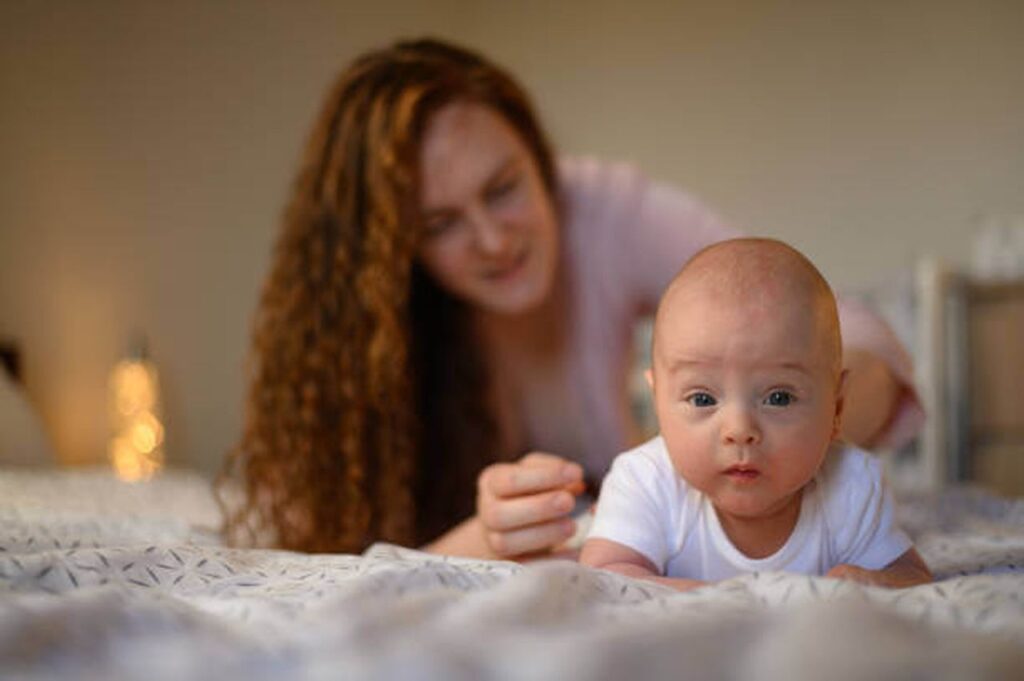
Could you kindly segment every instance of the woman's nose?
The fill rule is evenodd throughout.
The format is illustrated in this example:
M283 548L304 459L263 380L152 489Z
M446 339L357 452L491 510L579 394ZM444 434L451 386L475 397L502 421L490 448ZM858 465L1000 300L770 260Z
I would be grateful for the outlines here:
M727 410L725 417L725 422L722 429L722 439L726 444L739 445L751 445L759 443L761 439L761 432L757 421L747 408L742 406L736 406Z
M489 256L500 255L507 250L510 242L508 232L499 220L485 207L478 207L471 211L468 217L473 229L474 237L474 242L481 253Z

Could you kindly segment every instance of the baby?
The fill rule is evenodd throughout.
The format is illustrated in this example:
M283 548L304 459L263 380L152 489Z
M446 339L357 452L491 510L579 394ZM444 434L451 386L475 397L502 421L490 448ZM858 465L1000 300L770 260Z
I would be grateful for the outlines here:
M893 524L893 503L883 482L878 461L861 450L836 442L843 405L844 378L836 303L828 284L805 256L781 242L763 239L737 239L716 244L696 254L670 284L660 303L655 321L650 381L661 435L617 457L602 486L593 526L579 558L582 564L651 579L682 589L754 571L788 571L843 578L876 585L902 587L931 582L930 572L906 535Z

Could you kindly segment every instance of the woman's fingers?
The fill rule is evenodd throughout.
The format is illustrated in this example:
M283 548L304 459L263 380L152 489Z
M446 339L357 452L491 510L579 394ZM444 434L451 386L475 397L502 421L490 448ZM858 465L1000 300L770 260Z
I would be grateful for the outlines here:
M568 514L573 508L575 501L574 496L565 489L525 496L510 498L481 498L478 507L479 514L485 526L491 531L507 531L558 519Z
M575 531L575 522L567 517L559 520L526 527L506 532L488 532L487 537L488 544L493 552L502 557L509 557L549 550L553 547L565 542Z
M525 456L520 462L507 464L495 464L484 470L480 477L479 482L482 493L504 498L526 495L569 486L581 481L583 477L583 470L578 464L550 455L536 453Z
M566 459L546 452L533 451L526 454L519 459L518 463L528 466L543 466L548 464L567 463Z
M579 495L586 491L586 483L581 479L568 485L563 488L574 496L574 497Z
M575 523L567 517L575 502L575 496L583 490L583 471L579 465L546 453L535 452L527 455L517 462L491 465L482 472L478 480L477 514L484 528L487 543L494 553L503 557L511 557L533 552L546 551L568 539L575 530Z

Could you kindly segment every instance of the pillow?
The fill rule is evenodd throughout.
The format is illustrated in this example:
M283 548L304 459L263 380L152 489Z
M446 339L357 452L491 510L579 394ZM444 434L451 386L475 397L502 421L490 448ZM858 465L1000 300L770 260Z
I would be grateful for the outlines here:
M55 461L49 442L42 429L41 422L18 385L14 383L4 371L0 368L0 465L52 465Z

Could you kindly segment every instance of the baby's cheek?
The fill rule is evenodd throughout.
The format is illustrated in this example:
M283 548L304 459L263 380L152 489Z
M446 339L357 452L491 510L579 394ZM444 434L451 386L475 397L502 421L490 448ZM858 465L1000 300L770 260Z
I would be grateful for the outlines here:
M702 490L717 469L716 464L716 444L715 433L703 423L686 422L677 415L672 419L662 420L662 432L670 458L677 473L690 484Z
M687 453L672 457L673 462L676 472L691 486L706 493L715 475L715 470L714 462L703 452L691 450Z

